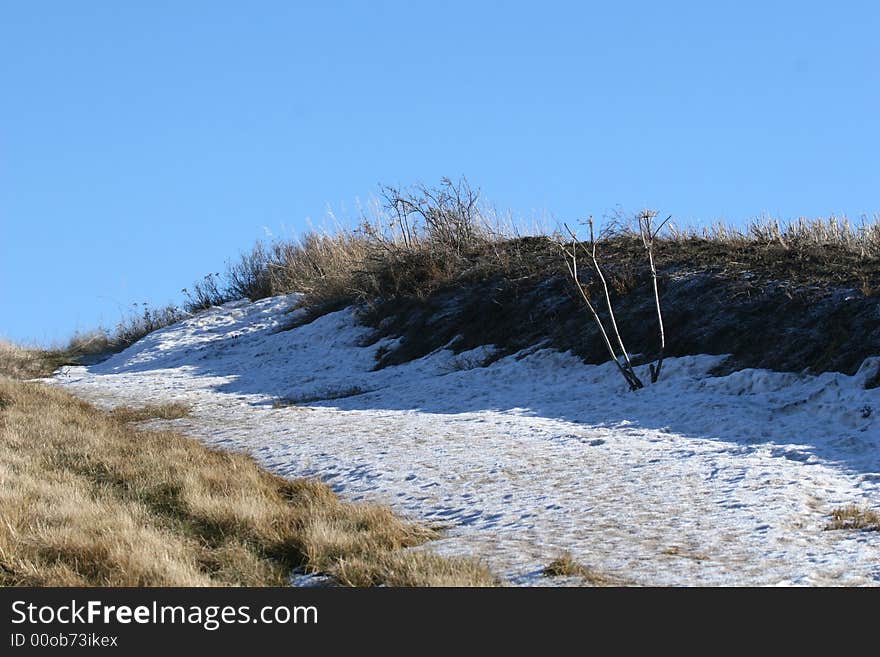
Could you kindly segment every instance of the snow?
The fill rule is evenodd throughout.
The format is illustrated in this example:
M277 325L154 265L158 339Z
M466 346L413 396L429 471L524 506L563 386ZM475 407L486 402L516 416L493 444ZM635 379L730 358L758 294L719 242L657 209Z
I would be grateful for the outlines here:
M192 416L169 423L213 446L247 451L268 468L285 476L318 476L347 499L386 502L403 516L447 526L445 537L427 547L442 554L477 556L513 585L547 585L540 570L562 552L605 574L643 585L880 585L880 532L825 531L831 509L846 505L876 508L880 502L880 389L866 390L863 383L880 363L870 358L854 377L831 372L815 376L747 369L721 378L707 374L723 357L704 355L667 360L660 383L631 393L612 365L586 365L570 354L539 347L478 367L491 348L456 355L445 349L404 365L373 371L377 349L392 345L388 339L366 346L370 330L357 324L349 308L291 330L280 330L303 311L291 311L296 295L253 302L233 302L156 332L101 364L63 369L52 380L103 406L179 401L192 405Z

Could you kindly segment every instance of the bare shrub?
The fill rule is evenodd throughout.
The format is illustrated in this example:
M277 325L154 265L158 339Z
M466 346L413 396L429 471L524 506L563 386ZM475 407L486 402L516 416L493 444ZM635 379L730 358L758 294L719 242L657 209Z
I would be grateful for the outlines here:
M461 254L486 239L484 224L478 205L480 191L472 189L464 177L455 182L444 176L439 186L434 188L418 185L408 190L385 186L383 193L388 209L394 212L397 221L392 225L398 228L404 245L411 250L425 240L433 247Z
M269 266L274 261L271 255L260 241L255 246L251 251L241 254L238 261L228 265L226 274L227 284L224 295L226 301L241 298L256 300L274 295Z
M110 339L113 350L119 351L133 344L152 332L175 323L187 317L187 313L173 305L155 308L146 303L142 303L140 311L136 310L139 304L134 304L135 312L119 321Z
M654 255L654 243L657 236L665 224L670 220L671 216L657 226L654 222L657 215L655 211L646 210L638 215L639 233L648 257L652 281L659 332L659 351L656 363L650 365L651 382L656 384L661 371L666 344L665 335L658 285L658 278Z
M207 275L200 281L193 284L193 289L184 288L182 292L187 298L185 305L186 311L192 313L198 312L212 307L221 305L238 297L231 293L228 288L221 289L220 273L212 273Z
M574 232L566 225L565 227L571 238L570 246L560 245L572 281L579 292L604 341L606 349L632 391L645 387L637 373L622 338L615 315L607 281L598 258L598 241L595 236L593 220L591 216L588 221L590 238L588 243L579 242ZM665 336L657 280L657 272L654 260L654 242L659 232L669 219L655 227L654 220L656 213L652 211L644 211L638 215L639 236L647 254L652 278L656 309L659 324L660 344L659 356L656 363L650 365L651 382L655 383L660 375L665 347ZM592 264L592 270L597 280L585 282L580 279L578 268L578 250L587 256ZM607 329L593 301L594 287L600 287L599 296L604 299L609 325Z

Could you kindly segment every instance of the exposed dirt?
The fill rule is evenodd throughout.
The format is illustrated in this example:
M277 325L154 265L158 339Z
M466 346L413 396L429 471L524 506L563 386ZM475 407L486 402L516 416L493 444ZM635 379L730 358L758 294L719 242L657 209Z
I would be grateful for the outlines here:
M736 247L694 240L661 245L658 253L660 289L667 339L666 355L681 356L700 353L733 355L724 365L725 372L752 366L782 371L837 371L853 374L868 356L880 354L880 265L876 258L862 258L843 252L790 250L778 245ZM439 288L426 295L401 295L363 307L360 320L376 329L374 338L401 337L396 348L382 352L376 368L407 362L447 345L459 352L490 343L500 347L494 358L542 343L574 352L593 364L609 359L596 327L570 280L559 273L558 257L537 239L527 260L541 263L521 276L495 275L483 279L463 280ZM629 351L647 359L657 356L659 345L657 319L643 252L634 241L618 240L600 252L620 330ZM603 300L594 288L594 300L607 317ZM880 386L880 371L873 379Z

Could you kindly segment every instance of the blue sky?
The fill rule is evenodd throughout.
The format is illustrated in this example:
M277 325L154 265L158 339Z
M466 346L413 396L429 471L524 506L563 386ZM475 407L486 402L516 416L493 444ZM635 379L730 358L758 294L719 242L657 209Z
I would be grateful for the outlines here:
M877 213L880 184L880 5L872 2L276 2L81 2L5 2L0 5L0 335L27 343L61 341L75 330L114 324L133 302L180 302L182 288L222 265L266 233L295 235L332 206L339 213L376 193L380 184L436 183L443 176L466 176L493 203L526 218L544 214L558 221L649 206L694 223L719 219L739 222L766 212L782 217Z

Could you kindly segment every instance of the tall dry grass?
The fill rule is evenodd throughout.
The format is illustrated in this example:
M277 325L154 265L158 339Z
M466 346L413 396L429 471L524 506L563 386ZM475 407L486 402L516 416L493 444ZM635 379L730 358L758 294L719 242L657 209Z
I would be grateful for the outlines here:
M386 507L342 502L325 484L311 480L287 480L262 470L246 455L216 451L171 431L145 431L132 427L127 416L113 417L57 388L0 378L0 585L53 586L145 586L284 585L293 567L326 573L344 585L490 585L496 582L484 567L472 561L443 559L427 552L407 550L437 536L434 530L399 519Z
M56 370L65 365L78 365L94 358L100 359L121 351L152 332L170 325L188 316L187 312L172 305L156 308L141 303L139 309L122 318L113 331L101 329L75 334L65 345L48 349L23 347L0 339L0 374L17 379L40 378L49 376Z
M134 311L123 317L117 324L114 330L101 332L105 337L104 352L118 352L133 344L150 333L175 323L187 317L190 313L171 304L165 306L153 307L146 303L134 304ZM92 354L98 350L94 348Z
M875 216L871 219L864 217L856 223L848 218L833 216L826 218L799 218L793 221L784 221L766 216L750 221L744 228L717 222L703 228L679 228L670 223L667 240L682 241L698 239L723 244L779 245L785 248L798 249L827 247L842 250L864 257L880 257L880 217Z
M50 375L58 368L73 361L72 357L64 350L42 350L25 348L4 340L0 340L0 375L16 379L42 378Z
M425 297L441 287L477 280L500 279L514 280L565 274L556 245L561 235L536 227L527 231L483 202L466 180L443 180L435 187L383 188L381 200L361 213L356 228L334 221L331 229L312 231L296 239L260 243L227 268L224 283L213 277L187 309L196 310L234 298L247 297L253 300L293 292L304 294L303 305L323 309L403 296ZM686 264L691 257L697 266L741 264L761 268L781 258L791 261L781 274L788 275L802 267L807 280L815 268L820 278L831 267L835 280L865 277L863 261L880 259L880 217L858 221L833 216L825 219L801 219L785 222L764 216L740 227L718 223L702 228L680 227L671 221L656 239L657 253ZM625 268L644 259L640 242L632 228L635 219L618 214L609 221L601 239L611 265L622 263Z
M260 242L228 267L225 275L226 285L217 286L217 278L204 282L190 297L189 311L217 304L213 300L246 297L253 299L296 292L304 294L304 305L316 307L336 307L355 302L367 302L380 297L407 295L425 296L438 287L453 281L503 274L512 276L535 266L532 249L524 248L521 240L526 232L507 216L482 203L479 193L463 178L457 181L445 179L436 187L420 185L405 189L387 187L383 191L383 204L362 212L354 229L334 220L331 229L313 230L294 240L277 240L268 244Z
M140 304L112 330L97 331L73 340L70 345L41 355L25 367L40 373L52 363L78 362L87 356L118 352L150 333L199 311L240 298L258 299L295 292L304 294L302 304L319 312L349 305L403 297L426 298L440 288L495 279L506 282L541 280L566 273L557 245L560 236L539 225L525 228L485 203L466 180L443 179L438 186L384 187L381 200L361 211L355 228L333 219L329 229L311 231L295 239L259 242L228 265L224 273L211 273L184 291L187 300L183 307L153 308ZM699 229L668 223L655 242L660 265L675 263L693 268L746 269L804 283L834 283L855 285L870 295L880 290L880 216L855 221L835 216L823 219L801 219L785 222L765 216L740 227L719 223ZM644 259L643 247L631 227L634 219L617 214L602 234L602 250L618 292L632 288Z

